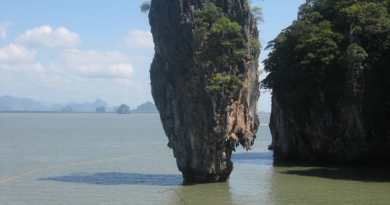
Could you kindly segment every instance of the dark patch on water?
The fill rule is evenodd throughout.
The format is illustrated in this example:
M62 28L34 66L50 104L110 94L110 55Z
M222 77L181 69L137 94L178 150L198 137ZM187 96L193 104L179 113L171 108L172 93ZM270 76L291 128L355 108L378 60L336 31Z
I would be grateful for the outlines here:
M366 182L390 182L390 169L385 167L351 166L341 166L337 167L333 166L334 167L319 167L311 168L304 170L291 170L280 172L285 174L294 175L314 177L324 178L336 180L346 180Z
M61 182L82 183L86 184L107 185L143 185L166 186L175 186L184 185L185 183L183 180L182 175L176 174L153 174L131 173L109 172L105 172L101 173L90 174L86 173L75 173L70 175L46 178L39 178L39 180L49 180Z

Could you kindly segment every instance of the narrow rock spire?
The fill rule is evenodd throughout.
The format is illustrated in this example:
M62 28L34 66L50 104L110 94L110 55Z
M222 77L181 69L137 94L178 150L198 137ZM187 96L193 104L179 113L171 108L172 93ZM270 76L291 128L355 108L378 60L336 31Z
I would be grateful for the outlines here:
M226 181L233 169L233 164L230 159L232 152L240 144L249 151L254 142L259 123L257 108L257 102L260 94L258 76L258 59L260 51L260 44L258 38L257 24L250 11L248 1L241 0L152 0L149 18L155 46L155 53L150 71L152 94L160 115L164 129L169 141L167 146L172 148L178 167L186 180L201 182L209 182Z

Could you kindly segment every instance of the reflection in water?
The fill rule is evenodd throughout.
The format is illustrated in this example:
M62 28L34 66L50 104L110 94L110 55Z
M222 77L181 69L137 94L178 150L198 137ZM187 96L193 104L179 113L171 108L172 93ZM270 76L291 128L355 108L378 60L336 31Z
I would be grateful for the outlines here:
M221 182L219 183L195 184L188 186L180 186L174 188L177 193L171 190L170 202L167 204L185 204L181 200L181 196L186 204L209 204L218 205L229 204L233 204L230 189L229 182ZM180 194L180 196L177 195Z
M50 180L62 182L83 183L87 184L106 185L144 185L167 186L177 186L183 184L183 180L182 175L174 174L153 174L131 173L106 172L104 173L97 173L93 174L83 173L75 173L70 175L64 176L45 178L40 178L40 180Z
M268 151L262 152L255 152L252 151L248 152L243 152L233 153L232 158L234 165L234 169L228 183L231 185L230 191L233 200L233 204L272 204L271 180L271 176L273 171L272 162L273 164L273 153Z

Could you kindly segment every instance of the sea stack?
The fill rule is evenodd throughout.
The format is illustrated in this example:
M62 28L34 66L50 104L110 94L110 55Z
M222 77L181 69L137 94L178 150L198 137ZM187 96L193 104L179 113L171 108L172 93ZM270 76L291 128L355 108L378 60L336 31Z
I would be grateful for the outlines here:
M258 76L258 59L261 46L258 39L258 32L256 20L250 11L248 0L152 0L149 15L149 20L155 46L155 53L150 71L152 94L160 115L161 121L169 141L167 146L172 148L179 169L186 180L198 182L211 182L226 181L233 169L233 164L231 160L232 151L241 144L245 149L250 150L254 142L259 123L257 108L257 102L260 94Z
M390 33L390 15L388 4L366 0L343 3L336 1L315 0L304 3L300 8L297 20L278 35L268 46L273 50L265 61L265 70L271 73L262 81L264 87L273 90L270 126L273 141L272 145L275 157L285 160L349 163L370 163L390 165Z

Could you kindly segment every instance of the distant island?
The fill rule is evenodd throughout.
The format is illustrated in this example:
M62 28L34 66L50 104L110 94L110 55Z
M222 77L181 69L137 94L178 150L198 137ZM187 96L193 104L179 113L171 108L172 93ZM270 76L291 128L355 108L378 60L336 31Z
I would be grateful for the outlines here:
M125 104L121 104L116 110L116 113L119 114L130 114L131 112L130 113L130 108L129 106Z
M137 109L133 110L131 110L131 112L136 113L158 113L157 107L152 103L152 102L148 101L147 102L142 104L137 107Z
M5 96L0 97L0 110L5 111L15 111L19 110L22 111L26 110L31 111L36 111L47 110L47 108L40 103L28 98L17 98L7 95L3 95Z
M110 107L107 103L102 100L98 98L92 103L88 102L80 103L75 102L63 103L42 103L29 98L18 98L8 95L4 95L0 97L0 112L62 112L66 113L77 112L114 113L118 113L118 109L123 108L128 105L123 104L119 106ZM121 113L158 113L156 106L152 102L148 101L140 105L136 109L130 110L130 106L128 109L122 109Z

